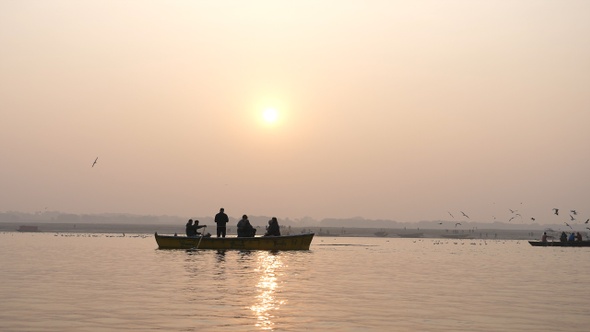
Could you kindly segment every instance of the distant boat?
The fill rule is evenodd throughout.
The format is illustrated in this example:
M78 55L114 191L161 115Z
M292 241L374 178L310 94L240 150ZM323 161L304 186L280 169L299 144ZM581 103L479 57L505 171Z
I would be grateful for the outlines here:
M159 249L212 249L221 250L225 249L248 250L309 250L310 245L315 233L309 233L296 235L274 236L244 237L227 237L223 238L209 237L190 237L182 236L160 235L155 232L155 238L158 245Z
M568 247L590 247L590 241L583 241L565 242L557 241L553 242L553 241L549 242L535 241L527 241L533 246L547 246Z
M469 234L442 234L441 236L445 238L463 239L469 238Z
M423 237L424 233L399 233L397 234L399 237L406 238L419 238Z
M21 225L17 230L17 231L22 232L38 232L40 231L38 227L39 226L31 226Z

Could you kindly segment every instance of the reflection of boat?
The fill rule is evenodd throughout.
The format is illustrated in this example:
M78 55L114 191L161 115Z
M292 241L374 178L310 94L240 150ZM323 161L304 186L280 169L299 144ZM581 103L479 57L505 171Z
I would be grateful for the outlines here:
M590 247L590 241L585 241L563 242L553 242L531 241L527 241L533 246L548 246L569 247Z
M378 237L384 237L388 236L388 233L384 231L377 231L379 232L375 232L374 235Z
M258 237L228 237L224 238L206 237L191 237L181 236L159 235L155 232L155 239L160 249L226 249L249 250L308 250L313 239L314 233L301 234L297 235Z
M39 232L38 226L26 226L22 225L24 226L19 226L19 229L18 227L17 231L22 232Z
M419 238L423 237L424 234L422 233L399 233L397 234L399 237L406 238Z

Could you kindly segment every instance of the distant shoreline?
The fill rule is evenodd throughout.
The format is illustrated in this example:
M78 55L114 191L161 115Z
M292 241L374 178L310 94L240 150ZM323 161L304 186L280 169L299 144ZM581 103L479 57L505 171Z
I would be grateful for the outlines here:
M408 238L471 239L498 240L538 240L544 231L538 229L522 230L490 229L447 229L395 228L363 228L341 227L314 227L282 227L282 233L298 234L304 232L314 232L316 236L369 237L392 238ZM184 224L173 225L169 224L124 224L102 223L61 223L39 222L0 222L0 232L16 232L20 226L38 226L38 232L45 233L107 233L152 234L156 232L160 234L175 234L184 235ZM206 231L215 236L215 225L207 225ZM235 227L229 226L228 235L235 235ZM264 234L264 228L259 226L257 234ZM588 239L588 232L581 233ZM557 230L550 235L557 235Z

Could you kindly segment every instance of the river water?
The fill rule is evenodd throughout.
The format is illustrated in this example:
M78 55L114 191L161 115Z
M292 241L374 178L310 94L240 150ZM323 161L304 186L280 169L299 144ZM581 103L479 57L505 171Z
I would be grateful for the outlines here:
M267 252L158 250L153 236L137 234L127 235L0 232L0 330L5 331L536 331L590 331L590 248L531 247L526 241L379 238L359 237L315 237L309 251L291 252Z

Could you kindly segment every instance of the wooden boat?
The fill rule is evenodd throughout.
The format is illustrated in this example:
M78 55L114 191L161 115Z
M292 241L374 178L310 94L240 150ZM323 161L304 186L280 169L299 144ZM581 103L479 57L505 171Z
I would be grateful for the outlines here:
M547 246L568 247L590 247L590 241L580 241L568 242L554 241L556 242L550 241L546 242L538 241L527 241L533 246Z
M38 227L39 226L31 226L21 225L17 230L17 231L22 232L38 232L40 231Z
M160 235L156 231L155 236L159 249L211 249L258 250L308 250L313 239L314 233L299 234L299 235L247 237L227 237L223 238L209 237L190 237L182 236Z
M452 239L468 239L470 235L468 234L463 233L461 234L441 234L441 237Z
M424 233L398 233L397 235L402 238L422 238L424 235Z

